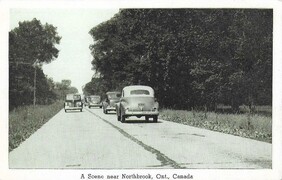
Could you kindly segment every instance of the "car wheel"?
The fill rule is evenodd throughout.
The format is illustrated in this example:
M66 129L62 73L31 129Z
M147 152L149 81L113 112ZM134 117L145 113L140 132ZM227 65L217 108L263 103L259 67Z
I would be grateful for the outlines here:
M80 109L80 112L82 112L82 109Z
M66 112L67 112L66 108L65 111Z
M155 122L155 124L158 120L158 116L153 116L153 122Z
M102 106L99 107L102 108Z
M109 111L105 110L105 114L108 114L108 112Z
M117 115L117 120L120 121L121 121L121 116Z
M149 121L149 117L147 116L145 116L145 120L148 121Z
M121 118L121 122L124 123L125 123L125 119L126 117L125 116L121 114L120 116Z

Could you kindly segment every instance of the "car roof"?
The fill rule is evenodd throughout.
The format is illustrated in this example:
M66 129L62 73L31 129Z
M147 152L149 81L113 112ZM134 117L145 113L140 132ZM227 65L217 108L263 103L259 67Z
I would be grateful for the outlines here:
M124 96L129 96L130 92L130 91L135 90L140 90L140 89L144 90L148 90L150 94L149 96L154 96L154 91L150 86L140 85L130 85L132 86L127 86L123 88L124 94ZM138 96L137 94L136 96Z
M81 97L81 94L73 93L69 93L71 94L66 94L66 96L75 95L80 95Z
M110 91L105 94L118 93L122 93L118 91Z
M65 97L67 99L73 99L75 95L76 96L80 96L80 100L81 98L81 94L73 93L69 93L71 94L66 94Z
M122 89L127 90L141 89L148 90L153 90L150 86L140 85L129 85L131 86L127 86Z

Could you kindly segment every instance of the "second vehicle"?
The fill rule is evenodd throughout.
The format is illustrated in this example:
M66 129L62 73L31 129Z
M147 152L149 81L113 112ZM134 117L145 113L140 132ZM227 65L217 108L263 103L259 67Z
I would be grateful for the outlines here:
M89 108L93 107L97 107L102 108L101 97L98 95L93 95L89 96L87 100L88 106Z
M110 111L114 111L116 110L115 106L117 102L118 103L120 99L121 95L121 93L119 92L113 91L115 92L107 92L106 94L106 98L102 103L103 108L103 112L106 114Z

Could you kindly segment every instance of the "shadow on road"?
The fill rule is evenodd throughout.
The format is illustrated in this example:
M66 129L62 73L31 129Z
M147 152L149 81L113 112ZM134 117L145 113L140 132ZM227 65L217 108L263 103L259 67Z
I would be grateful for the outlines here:
M69 110L64 113L81 113L86 112L82 110L82 112L80 112L80 110Z
M92 109L101 109L102 111L102 108L98 107L90 107L92 108L87 107L85 108Z
M143 120L127 120L124 122L128 124L132 124L145 123L164 123L160 121L156 122Z
M105 115L116 115L116 112L109 112Z

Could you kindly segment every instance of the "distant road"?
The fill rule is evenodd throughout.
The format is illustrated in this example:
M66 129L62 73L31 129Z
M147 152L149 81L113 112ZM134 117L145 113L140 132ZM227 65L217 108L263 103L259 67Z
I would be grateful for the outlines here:
M272 151L271 144L221 133L161 120L157 123L145 123L144 119L132 118L126 123L118 122L115 114L103 114L102 109L92 109L84 108L82 112L71 112L65 113L63 109L29 138L9 154L9 168L75 168L112 168L116 169L127 168L232 168L271 168Z

